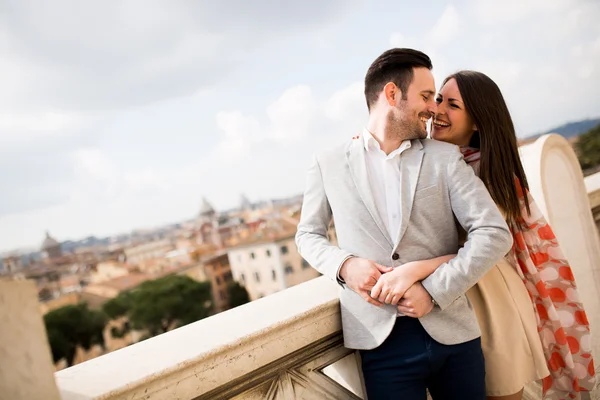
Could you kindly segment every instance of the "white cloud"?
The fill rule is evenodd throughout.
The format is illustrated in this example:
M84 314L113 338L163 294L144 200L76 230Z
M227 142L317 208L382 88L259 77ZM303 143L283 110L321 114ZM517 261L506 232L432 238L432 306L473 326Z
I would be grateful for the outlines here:
M268 130L271 136L275 141L287 143L293 143L304 138L309 135L319 111L320 104L314 96L310 87L306 85L299 85L294 87L287 89L275 102L268 106L266 112L269 119L270 126Z
M434 25L429 35L429 41L432 46L438 46L447 43L455 37L459 31L460 25L460 20L459 15L456 9L453 5L448 5Z
M226 161L248 159L250 154L255 155L258 147L267 147L274 151L289 151L290 146L297 150L300 144L305 144L316 139L320 147L329 145L354 135L364 126L368 117L363 92L363 84L357 81L325 98L315 95L311 87L304 85L298 85L285 90L282 95L265 109L265 119L259 116L245 115L240 111L224 112L217 113L217 123L224 136L215 153L217 160ZM265 120L261 125L260 120Z
M238 160L249 152L251 144L261 138L261 130L259 122L253 117L248 117L238 110L232 112L219 112L216 117L218 128L223 132L225 139L221 141L217 150L217 159L222 159L230 161Z
M576 4L579 0L555 0L551 1L543 0L508 0L500 2L493 0L479 0L474 2L474 9L478 20L483 24L501 24L518 22L529 17L541 18L544 14L566 9Z
M251 57L254 51L261 46L284 38L286 34L308 32L330 24L356 7L359 1L350 2L338 0L318 2L319 12L314 12L316 1L289 3L286 7L262 7L237 0L226 0L215 2L171 3L131 0L114 3L100 2L84 3L74 0L66 0L50 3L22 0L0 8L0 51L3 55L0 60L0 108L38 107L43 109L50 106L60 109L113 109L148 104L159 100L190 95L203 88L213 86Z
M0 146L7 150L10 148L23 148L29 146L35 145L41 141L67 137L71 135L75 135L77 130L82 126L84 121L90 122L95 118L88 116L84 116L76 113L64 112L43 112L31 113L20 111L12 111L0 109Z
M85 178L90 178L102 180L110 180L115 178L117 174L114 166L100 150L92 148L83 148L76 151L74 156L76 163L76 170L84 175Z

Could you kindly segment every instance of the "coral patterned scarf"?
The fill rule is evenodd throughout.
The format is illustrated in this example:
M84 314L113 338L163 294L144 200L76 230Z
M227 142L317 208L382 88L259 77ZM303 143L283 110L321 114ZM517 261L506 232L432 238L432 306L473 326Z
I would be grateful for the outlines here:
M580 391L592 391L595 381L595 372L592 354L591 337L589 323L577 290L575 280L568 262L563 255L557 240L551 228L538 208L529 192L523 193L517 179L517 189L521 204L522 218L518 226L510 226L514 240L512 255L517 262L511 262L521 277L531 297L537 319L538 330L550 373L542 382L544 400L580 399ZM461 147L466 162L470 165L480 160L480 153L478 149ZM528 215L525 201L529 203L531 215Z

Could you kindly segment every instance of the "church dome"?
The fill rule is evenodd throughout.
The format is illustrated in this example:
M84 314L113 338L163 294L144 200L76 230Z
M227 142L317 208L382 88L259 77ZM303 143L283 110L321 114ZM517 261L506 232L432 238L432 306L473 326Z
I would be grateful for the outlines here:
M215 211L211 204L205 199L207 198L203 198L199 213L200 216L205 216L213 214L215 214Z
M57 247L58 246L61 244L49 235L49 232L46 232L46 237L42 244L42 250L45 250Z

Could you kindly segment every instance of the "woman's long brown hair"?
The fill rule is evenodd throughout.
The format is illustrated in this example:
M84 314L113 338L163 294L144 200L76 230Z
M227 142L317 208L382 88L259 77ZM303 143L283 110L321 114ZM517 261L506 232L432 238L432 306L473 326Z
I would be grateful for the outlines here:
M463 70L451 75L444 80L444 85L451 79L455 79L462 97L467 112L473 120L477 129L471 140L470 146L480 149L481 153L479 171L479 175L495 202L504 212L510 226L518 226L522 218L517 184L524 195L529 188L526 176L519 156L516 135L513 122L508 108L500 90L494 81L484 74L476 71ZM529 203L525 202L528 215L530 214Z

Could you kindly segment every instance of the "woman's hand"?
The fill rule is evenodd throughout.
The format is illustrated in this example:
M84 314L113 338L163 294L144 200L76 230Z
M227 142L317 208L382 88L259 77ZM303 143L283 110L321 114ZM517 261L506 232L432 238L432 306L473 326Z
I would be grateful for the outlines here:
M419 261L405 264L396 268L392 271L381 275L377 282L371 290L371 297L383 303L397 305L404 294L418 279L414 273L413 269L418 266Z

